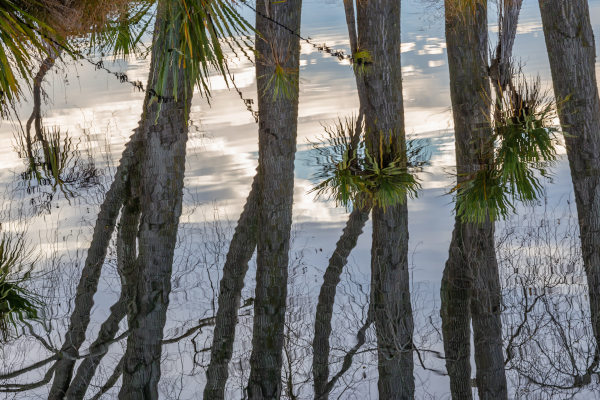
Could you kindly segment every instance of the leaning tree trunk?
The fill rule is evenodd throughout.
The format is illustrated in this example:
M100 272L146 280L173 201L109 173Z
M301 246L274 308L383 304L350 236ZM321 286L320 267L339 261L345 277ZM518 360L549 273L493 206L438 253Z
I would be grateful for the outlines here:
M371 306L373 310L377 337L379 376L378 386L380 399L408 399L414 397L414 386L412 349L413 326L408 267L408 219L406 196L402 204L387 207L385 211L379 206L374 206L372 214L373 225L372 266L372 291ZM376 0L371 2L357 1L358 48L371 54L372 62L361 75L365 90L365 98L361 105L364 111L368 152L376 159L383 159L384 163L391 162L390 158L406 151L404 125L401 66L400 0ZM392 151L379 154L381 141L392 144Z
M186 79L182 62L167 71L165 94L177 90L176 100L166 102L150 101L143 112L140 134L143 145L143 156L140 167L140 203L141 213L139 234L138 277L136 294L131 306L134 310L130 318L130 333L124 358L122 387L119 394L120 400L147 399L158 399L158 385L161 373L161 346L171 288L171 278L178 225L182 209L183 186L188 128L188 120L191 97L186 98L185 93L191 93L190 81ZM159 2L156 20L148 88L153 88L159 78L160 57L166 53L167 40L159 29L163 24L165 2ZM177 71L178 81L174 80L175 67Z
M500 18L499 23L499 38L494 59L491 60L490 71L490 77L497 94L506 90L511 83L512 65L512 51L516 36L520 11L522 6L523 0L502 0L499 5Z
M125 195L126 184L131 167L136 161L135 155L140 146L137 133L134 133L125 149L114 179L102 205L96 221L92 241L89 248L78 287L74 303L74 309L71 315L70 324L60 351L68 356L57 361L55 368L55 375L49 396L49 400L63 400L69 386L76 361L74 357L78 355L79 349L85 339L86 331L90 321L90 314L94 304L93 298L96 292L107 251Z
M324 281L320 291L315 320L315 333L313 343L313 370L315 399L328 400L328 393L326 389L329 375L329 354L330 350L329 341L332 329L331 323L337 286L340 281L341 274L351 252L355 247L370 214L370 207L363 208L355 207L351 213L347 223L332 255L324 275Z
M473 142L484 143L485 147L490 146L490 108L488 102L490 95L487 68L487 0L474 0L470 2L459 0L446 0L446 36L450 75L450 87L454 121L457 170L457 178L459 182L469 179L469 175L485 167L486 157L491 150L487 148L473 148ZM507 389L502 350L501 301L499 277L494 242L494 224L488 218L483 224L459 223L462 233L455 232L454 237L461 237L460 241L453 240L452 246L462 245L463 249L451 247L449 262L446 267L445 276L449 279L448 286L460 286L463 275L473 279L470 305L474 336L477 385L480 399L498 399L507 398ZM464 321L453 321L460 324L462 331L445 336L446 348L454 347L453 352L466 350L466 345L458 347L454 336L464 333ZM456 365L452 359L446 365L449 371L463 370L456 376L464 380L467 364ZM465 393L464 383L456 381L450 384L458 392ZM453 324L452 320L447 318L442 324ZM442 318L447 310L442 309Z
M111 307L111 313L101 327L97 338L90 348L91 357L84 358L79 366L66 394L66 398L70 400L83 400L83 399L100 363L107 352L107 343L113 341L120 328L119 325L123 318L127 315L127 311L134 299L139 272L136 257L137 235L141 211L137 194L132 193L132 187L139 187L139 168L132 167L127 182L127 191L121 214L117 236L117 264L122 283L120 296L116 303ZM141 161L140 151L136 160Z
M592 325L598 348L600 348L600 103L595 71L596 51L587 0L539 0L545 37L550 63L555 95L560 104L559 117L564 131L570 135L565 138L580 226L580 233L584 266L587 275ZM599 354L597 350L595 363L597 364Z
M250 361L251 369L247 390L249 399L279 399L281 392L281 375L288 274L288 256L292 218L294 179L294 162L296 147L299 84L298 80L300 48L299 37L263 16L266 15L299 35L302 0L289 0L285 2L257 3L256 29L263 37L258 37L256 46L258 57L256 64L257 83L259 92L259 164L258 169L260 193L258 207L257 264L252 350ZM267 84L276 72L276 66L282 68L289 81L286 89L274 100L275 91L277 83Z
M218 301L218 307L213 335L213 342L211 350L211 360L206 372L207 380L203 399L208 400L225 400L225 388L228 377L228 366L232 356L241 295L249 262L256 247L257 221L259 189L257 175L254 179L251 190L231 241L223 271L223 276L220 283L220 289Z

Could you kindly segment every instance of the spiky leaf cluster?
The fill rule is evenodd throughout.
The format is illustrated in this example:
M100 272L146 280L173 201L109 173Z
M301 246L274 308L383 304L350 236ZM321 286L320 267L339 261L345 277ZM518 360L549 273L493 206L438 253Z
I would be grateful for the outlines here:
M490 121L491 134L487 141L478 140L476 146L480 163L479 170L473 173L466 174L452 191L456 196L456 211L465 221L483 223L488 215L492 221L500 218L504 218L514 211L517 201L530 205L536 203L543 195L543 188L539 177L550 177L550 170L557 158L556 146L558 129L553 125L556 118L557 103L546 93L541 91L541 84L539 79L530 84L520 75L517 81L507 92L497 94L494 116Z
M27 320L38 320L38 311L42 305L41 300L33 293L23 287L23 283L30 278L30 273L34 262L29 257L29 251L22 235L12 237L4 233L0 241L0 339L5 340L11 336L12 331L17 329L19 324ZM22 273L23 268L28 264L26 272Z
M318 183L309 193L316 193L316 198L333 199L337 204L346 207L353 205L363 207L367 204L385 209L404 202L407 197L416 198L421 187L418 178L414 175L415 169L420 168L428 162L428 156L424 150L425 142L415 140L409 141L408 151L393 151L392 142L386 143L380 134L380 157L373 157L368 151L362 131L361 123L354 118L348 118L343 123L340 119L334 126L324 126L326 134L321 136L318 142L311 143L313 154L312 160L316 160L319 170L312 178Z

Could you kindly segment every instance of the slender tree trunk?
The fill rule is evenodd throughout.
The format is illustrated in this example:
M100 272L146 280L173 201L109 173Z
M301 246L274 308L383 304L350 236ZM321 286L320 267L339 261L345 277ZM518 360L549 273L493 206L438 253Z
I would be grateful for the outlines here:
M225 388L228 377L228 366L232 356L235 337L235 331L238 320L238 312L240 305L241 293L244 286L244 279L248 269L248 263L252 256L256 247L258 201L260 190L258 184L258 174L254 179L251 191L248 197L231 242L223 270L218 301L218 307L213 335L213 342L211 350L211 360L206 372L207 380L203 399L208 400L225 400Z
M251 370L247 389L249 399L279 399L281 392L281 375L288 274L288 256L292 215L294 180L294 162L296 147L298 108L299 37L257 14L256 27L264 39L258 37L256 46L259 59L256 63L256 71L259 94L259 163L258 172L260 189L258 219L257 254L257 264L252 351L250 362ZM302 0L290 0L268 4L258 2L256 10L299 34ZM266 87L267 82L274 75L277 62L294 80L287 89L291 96L281 95L273 101L274 86Z
M182 208L183 186L188 128L188 120L191 98L185 98L184 93L191 93L190 82L185 79L182 63L167 71L165 93L171 93L177 88L177 101L164 102L150 101L144 109L140 131L144 154L140 167L140 200L141 214L139 235L138 276L137 288L130 320L130 334L128 338L123 367L123 384L119 394L121 400L147 400L158 399L158 385L161 373L161 344L171 288L171 278L178 225ZM161 55L166 53L167 40L158 27L162 26L166 4L161 1L158 5L148 88L153 88L161 72L158 67ZM178 68L178 82L174 82L174 68Z
M476 172L485 161L484 155L489 149L473 149L473 141L487 143L491 134L489 123L490 108L486 101L490 96L487 68L487 0L477 0L467 3L457 0L446 0L446 36L450 75L450 82L455 131L457 172L459 182L469 178L465 175ZM460 285L461 276L474 277L470 303L475 345L476 377L479 397L483 399L507 399L507 389L502 350L501 306L501 297L494 239L494 224L488 220L482 224L460 223L461 233L454 231L454 238L462 237L451 245L463 245L463 249L451 247L450 258L445 276L449 280L444 286ZM458 371L451 385L458 391L464 392L464 382L467 362L456 365L450 360L447 365L449 371ZM466 347L455 344L459 337L445 335L446 348L454 347L453 351L464 353ZM458 323L462 330L455 335L464 335L464 320L451 320L443 321L449 324ZM450 309L442 310L442 316Z
M502 301L498 267L495 253L494 226L492 222L488 221L472 229L469 242L465 248L469 263L473 272L473 290L471 300L471 310L475 351L475 361L477 369L476 377L479 399L507 399L507 385L504 364L501 315L501 305Z
M326 390L329 374L329 354L330 350L329 341L332 329L331 323L337 286L340 281L341 274L351 252L355 247L369 217L370 207L360 208L354 208L332 255L324 275L324 281L320 291L315 320L315 334L313 342L313 368L315 399L328 400L328 394Z
M456 216L454 229L449 253L449 257L444 270L441 287L441 308L442 328L446 366L450 379L450 388L452 399L472 400L471 375L471 362L470 341L471 327L470 296L473 284L473 279L471 270L465 254L465 246L464 241L469 239L460 216Z
M119 224L117 238L117 255L118 269L121 277L122 285L120 297L116 303L111 307L111 313L100 329L98 337L90 347L90 353L97 355L83 359L66 393L66 398L70 400L78 400L83 399L99 364L106 353L106 343L114 339L119 330L119 323L127 314L127 310L134 299L137 279L139 273L136 261L136 241L141 211L139 204L139 199L133 197L131 190L133 180L133 186L137 186L139 178L139 171L132 167L132 173L127 184L128 189Z
M592 324L598 347L600 349L600 103L595 71L596 51L587 0L560 1L556 0L542 0L540 4L543 26L550 63L555 95L558 101L564 101L559 108L559 118L564 131L570 135L565 138L580 226L580 233L583 259L588 283ZM594 362L598 363L598 351Z
M408 262L408 211L405 197L404 203L389 207L385 211L379 206L373 207L372 284L372 304L377 335L379 367L379 399L409 399L414 397L414 386L412 350L413 323L410 293ZM371 53L372 63L360 77L364 85L365 95L361 104L365 117L367 147L371 155L390 163L388 158L394 154L378 154L381 141L392 143L396 152L405 152L404 111L402 93L400 17L400 0L378 0L374 1L358 0L357 6L358 28L358 47Z
M43 140L42 129L42 117L41 113L42 91L42 84L45 77L55 64L57 58L59 58L62 50L59 46L50 46L49 52L49 56L45 58L38 72L34 78L33 93L33 109L32 114L28 120L26 126L26 130L29 137L30 134L32 123L35 123L36 140Z
M519 16L523 0L502 0L499 6L500 17L499 24L499 39L495 56L491 63L490 70L490 75L491 81L497 93L506 90L507 86L511 84L511 76L512 64L511 60L513 47L516 36Z
M107 250L125 195L125 184L131 165L136 161L135 154L139 146L138 134L134 133L123 154L113 182L100 209L95 225L93 237L87 255L78 287L74 303L74 309L70 320L70 324L61 351L70 357L61 358L56 364L56 372L49 396L49 400L63 400L70 383L75 364L74 358L78 355L79 349L85 338L86 331L90 321L90 314L94 304L93 298L96 292Z

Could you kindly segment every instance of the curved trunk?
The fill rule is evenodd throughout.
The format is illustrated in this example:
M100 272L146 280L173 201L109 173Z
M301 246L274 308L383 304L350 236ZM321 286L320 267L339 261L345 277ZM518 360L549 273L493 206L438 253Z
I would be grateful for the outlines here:
M117 236L117 261L122 283L120 298L111 308L111 313L101 327L97 338L90 348L90 353L97 355L83 359L77 370L76 374L67 391L66 398L70 400L78 400L83 399L101 361L107 352L106 343L114 339L119 330L119 323L127 314L127 310L134 298L138 273L136 259L136 241L141 211L139 205L139 199L133 197L130 190L128 190L127 199L124 203ZM133 186L137 186L139 171L136 171L136 177L129 179L127 186L131 189L131 181L136 182Z
M207 380L203 398L207 400L214 399L225 399L225 388L228 377L228 366L232 356L235 337L235 331L238 320L238 312L240 305L241 293L244 286L244 279L248 269L248 263L252 256L256 247L257 221L257 209L259 193L258 174L254 179L251 190L231 241L223 271L223 276L220 283L220 289L218 301L218 307L213 335L213 342L211 350L211 360L206 372Z
M379 375L379 399L408 399L414 397L414 386L412 350L413 321L410 294L408 262L408 212L405 198L402 204L388 207L385 211L379 206L373 207L373 242L371 255L372 275L372 307L377 336ZM365 119L367 147L372 156L379 160L379 148L381 141L394 143L395 151L405 151L404 112L402 93L400 15L400 0L378 0L370 2L359 0L357 4L358 46L360 51L369 51L373 64L367 65L364 73L360 74L359 95L361 84L364 84L364 98L360 100ZM386 152L380 156L387 162L390 155Z
M27 136L30 137L31 125L35 123L36 140L43 140L42 127L41 102L42 98L42 90L41 86L46 75L52 68L55 64L56 60L62 51L61 47L55 46L50 46L49 52L49 56L45 58L38 72L33 80L33 107L32 114L27 122L26 127Z
M592 325L598 348L600 348L600 103L595 71L596 51L587 0L572 0L568 2L555 0L542 0L540 4L543 26L550 63L555 95L558 101L564 101L559 109L559 118L564 131L571 136L565 138L579 220L583 260L588 282ZM594 363L598 364L598 351Z
M188 120L191 98L185 99L184 93L191 93L190 83L184 77L183 65L181 64L167 71L165 93L172 93L176 87L178 101L160 102L154 97L147 103L143 113L140 134L143 147L143 157L140 164L140 202L141 214L139 234L138 278L135 297L131 303L130 330L123 365L123 383L119 395L120 400L145 399L158 399L158 385L161 373L161 344L171 288L171 277L178 225L182 208L183 186L188 128ZM159 1L148 87L153 88L160 72L158 68L161 54L165 53L166 39L157 30L162 24L165 4ZM173 80L174 68L179 68L177 82Z
M294 163L296 147L298 109L298 82L300 49L299 38L280 26L257 14L256 29L262 36L256 43L258 58L256 65L257 85L259 92L259 165L258 170L260 191L258 207L257 264L252 350L250 361L251 369L247 390L249 399L279 399L281 392L281 375L288 274L288 254L291 228L294 181ZM300 29L301 0L290 0L270 4L258 3L256 10L299 34ZM276 65L282 68L290 81L287 88L288 96L280 92L279 98L274 99L275 84L267 85L275 72Z
M321 287L320 291L315 320L315 333L313 343L313 370L315 399L328 400L328 393L327 386L329 374L329 354L330 350L329 341L332 329L331 323L337 286L340 281L341 274L351 252L355 247L369 217L370 207L365 207L364 209L354 208L350 215L347 223L332 255L324 275L324 281Z
M74 309L71 315L70 324L60 351L69 355L71 357L59 359L56 364L56 372L49 396L49 400L63 400L69 386L79 350L85 339L86 331L90 321L90 314L94 304L93 298L96 292L107 251L125 195L127 176L131 167L136 161L135 155L140 145L137 131L131 138L124 151L113 182L100 209L95 225L93 237L87 255L74 302Z
M450 87L454 118L457 174L459 182L469 178L464 176L479 170L481 162L485 162L484 153L490 150L473 148L473 141L478 139L487 143L491 134L489 122L490 108L486 101L490 96L487 68L487 0L475 0L467 4L459 0L446 0L446 35L450 77ZM463 238L452 243L464 248L451 248L451 257L447 266L447 278L472 276L473 281L470 303L475 344L476 378L479 396L483 399L507 399L507 388L502 349L502 331L500 315L501 296L494 240L494 224L488 220L483 224L461 223L456 224L462 232L454 232L454 238ZM457 375L451 378L451 386L458 392L465 393L466 362L457 365L451 360L446 363L449 371L457 371ZM466 346L458 347L452 335L445 335L446 347L454 347L464 353ZM466 321L459 320L461 332L455 335L464 335ZM448 281L449 286L461 283Z

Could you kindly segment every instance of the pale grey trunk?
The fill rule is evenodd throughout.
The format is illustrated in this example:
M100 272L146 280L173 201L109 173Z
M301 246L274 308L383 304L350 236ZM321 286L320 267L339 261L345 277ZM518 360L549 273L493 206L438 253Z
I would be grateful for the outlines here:
M444 270L441 286L441 306L440 313L442 320L442 330L447 371L450 378L450 392L453 399L467 400L472 399L471 377L471 359L470 342L471 326L470 297L473 284L472 273L466 258L464 241L469 240L468 233L464 227L460 216L456 216L454 229L450 246L449 257Z
M479 170L483 154L490 149L473 149L474 138L488 141L491 134L489 123L490 109L487 101L490 97L487 67L487 0L473 1L474 10L467 8L466 12L456 13L460 0L446 0L446 36L450 75L450 90L453 109L458 180L468 179L465 175ZM463 249L451 247L447 273L448 285L454 286L463 283L450 281L454 277L472 277L473 281L470 303L475 345L476 377L479 397L483 399L507 399L507 389L502 350L502 329L500 315L500 287L494 240L494 224L488 220L482 224L458 223L462 232L454 232L454 238L461 237L459 241L453 240L452 246L462 245ZM447 364L448 370L457 372L451 379L451 386L459 393L465 393L466 362L457 365L451 360ZM464 353L466 345L458 346L455 342L460 339L451 335L445 335L446 347L453 347L453 353ZM465 332L463 319L453 322L459 324L461 331L454 334L462 336ZM449 320L442 323L453 323Z
M93 298L97 290L98 283L110 240L125 196L125 187L130 168L135 162L135 155L139 147L138 134L134 133L124 152L116 172L114 181L106 195L97 218L92 239L83 268L74 303L74 309L70 319L70 323L61 352L68 354L69 358L61 358L56 364L56 372L49 396L49 400L62 400L69 386L75 364L75 358L78 354L80 346L84 341L87 328L90 321L90 314L94 304Z
M559 108L559 118L564 131L571 136L565 138L580 226L582 252L589 290L592 325L597 343L597 348L600 348L600 103L595 72L596 50L587 0L560 1L556 0L542 0L540 4L543 27L549 56L555 95L558 101L567 100ZM598 364L598 350L595 363Z
M388 207L385 211L377 205L372 212L373 227L372 264L372 294L371 305L374 315L377 336L379 375L378 387L380 399L409 399L414 397L414 386L412 349L413 321L410 294L408 262L408 211L405 197L403 204ZM396 151L405 151L404 112L402 92L400 19L400 0L379 0L368 2L358 0L357 7L358 47L371 53L373 64L361 77L365 92L361 107L364 111L368 151L375 157L379 158L380 137L387 141L391 138ZM389 162L390 154L383 154L384 162Z
M192 97L185 99L184 93L190 93L189 81L184 78L183 66L179 63L178 81L174 82L174 68L167 71L165 94L170 95L176 86L178 100L162 103L155 101L149 102L143 112L140 134L143 145L143 156L140 167L140 202L141 214L139 234L138 277L135 299L131 302L130 333L124 358L122 387L119 394L121 400L149 400L158 399L158 385L161 373L161 344L171 288L171 278L179 218L181 214L189 111ZM157 30L162 26L165 3L159 1L148 87L153 88L160 72L158 68L161 55L166 53L165 36Z
M329 341L332 330L331 323L337 286L339 284L341 275L351 252L355 247L369 217L370 207L360 208L356 207L351 213L347 223L332 255L324 275L324 280L320 291L315 320L315 333L313 343L313 371L315 399L328 400L328 393L327 386L329 374L329 354L330 350Z
M292 34L287 30L257 14L256 19L256 29L263 37L256 40L258 58L256 64L257 85L259 92L259 163L258 170L260 191L258 207L257 262L252 351L250 361L251 369L247 390L249 399L279 399L281 392L281 375L288 274L288 256L292 218L294 179L294 163L296 147L298 109L298 79L288 88L293 97L281 96L273 101L273 85L267 91L265 85L275 72L274 63L278 62L291 76L299 74L299 58L300 50L299 37ZM257 11L299 34L302 0L268 3L257 2Z
M42 85L46 75L52 68L55 64L57 58L59 58L62 50L59 46L49 46L49 56L45 58L41 65L39 70L33 80L34 85L33 88L33 107L32 114L28 120L26 126L26 131L29 138L33 122L36 134L36 140L43 140L42 131L42 117L41 113L42 91Z
M506 90L507 86L511 84L511 78L512 62L511 64L512 51L516 36L519 16L523 0L502 0L499 6L500 15L499 26L499 38L495 56L491 63L490 70L490 75L491 81L497 92Z
M256 247L258 200L259 196L258 175L254 179L251 190L231 241L223 271L223 276L220 283L220 289L218 301L218 307L213 335L213 342L211 350L211 360L206 372L207 380L203 399L208 400L212 399L216 400L225 399L225 388L228 377L228 366L232 356L235 337L235 331L238 320L238 312L240 305L241 293L244 286L244 279L248 269L248 263L251 258Z
M136 239L138 230L140 214L139 200L132 195L131 186L138 187L139 171L135 168L131 168L131 173L127 185L128 191L119 222L117 238L117 261L122 283L120 298L111 308L111 313L101 327L97 338L90 348L90 354L97 355L83 359L65 395L68 400L76 400L83 399L99 364L106 353L106 343L114 339L119 330L119 323L127 314L127 310L134 298L138 273L136 259Z

